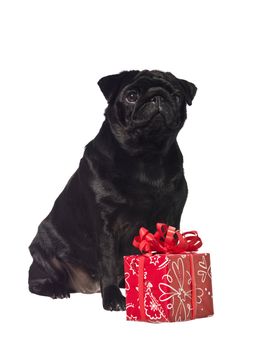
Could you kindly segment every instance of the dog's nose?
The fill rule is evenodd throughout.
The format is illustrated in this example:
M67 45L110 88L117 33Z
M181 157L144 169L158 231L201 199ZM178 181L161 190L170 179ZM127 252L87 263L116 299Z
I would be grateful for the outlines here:
M151 102L152 102L159 105L163 100L164 102L164 98L162 96L158 95L156 96L155 96L151 98Z

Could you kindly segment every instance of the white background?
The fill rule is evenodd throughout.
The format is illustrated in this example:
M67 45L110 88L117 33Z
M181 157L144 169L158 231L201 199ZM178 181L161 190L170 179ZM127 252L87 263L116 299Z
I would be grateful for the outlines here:
M101 349L157 348L204 349L235 348L257 349L257 256L257 172L256 168L257 136L257 12L254 1L182 1L133 1L47 1L6 1L0 0L0 104L1 126L0 134L1 169L0 196L1 204L0 277L1 289L0 310L2 322L0 344L2 349L88 349L95 346ZM85 146L97 133L103 121L103 113L106 103L97 85L98 78L127 69L147 69L169 70L179 77L194 82L199 89L192 106L188 108L188 119L178 138L185 160L185 172L189 187L189 196L182 219L182 230L197 229L204 242L203 251L211 252L212 264L215 316L188 322L155 325L151 324L125 321L125 312L106 312L102 308L100 295L73 295L69 300L54 300L30 294L27 289L27 274L31 259L27 248L36 233L38 224L49 212L55 199L77 167Z

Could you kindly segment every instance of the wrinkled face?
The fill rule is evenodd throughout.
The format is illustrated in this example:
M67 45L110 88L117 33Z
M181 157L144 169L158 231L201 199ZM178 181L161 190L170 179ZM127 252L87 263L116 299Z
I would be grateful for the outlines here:
M186 118L186 103L191 104L193 98L196 92L196 88L193 84L183 80L178 79L170 73L165 73L158 71L127 71L116 75L104 77L99 81L99 85L109 103L108 107L105 114L114 135L124 148L138 149L142 147L155 148L163 147L166 143L175 139Z

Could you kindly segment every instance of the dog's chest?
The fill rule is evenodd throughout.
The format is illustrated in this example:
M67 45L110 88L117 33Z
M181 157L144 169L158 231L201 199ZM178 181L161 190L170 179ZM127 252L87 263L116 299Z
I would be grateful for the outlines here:
M161 164L154 165L150 163L148 165L136 163L125 166L120 164L116 166L116 171L113 169L101 172L102 176L95 172L95 176L92 178L91 187L95 195L97 205L102 208L102 213L112 213L115 215L122 213L126 216L132 213L137 214L137 211L149 213L157 210L165 210L167 203L171 206L173 201L180 195L180 183L183 177L183 169L180 167L167 168Z
M174 190L175 186L175 181L174 183L173 179L168 179L168 177L162 172L161 171L157 174L144 171L141 171L135 175L135 183L144 190L148 192L152 192L157 194L161 194L167 191Z
M173 178L172 176L168 176L165 172L155 172L151 173L143 171L135 173L135 175L131 177L121 179L118 183L118 189L121 194L125 199L126 205L131 208L131 210L145 209L148 211L152 208L156 207L160 208L164 206L164 202L171 201L173 196L173 194L177 193L179 189L177 176Z

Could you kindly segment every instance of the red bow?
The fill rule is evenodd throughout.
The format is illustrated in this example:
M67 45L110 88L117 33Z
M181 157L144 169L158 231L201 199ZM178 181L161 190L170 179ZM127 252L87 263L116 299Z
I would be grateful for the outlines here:
M157 231L153 234L149 232L145 227L141 227L139 231L139 235L134 238L133 242L133 246L139 249L142 253L146 255L150 255L154 253L180 253L188 251L196 251L202 246L202 242L198 235L197 231L190 231L182 233L173 226L169 226L163 223L157 223L156 225Z

